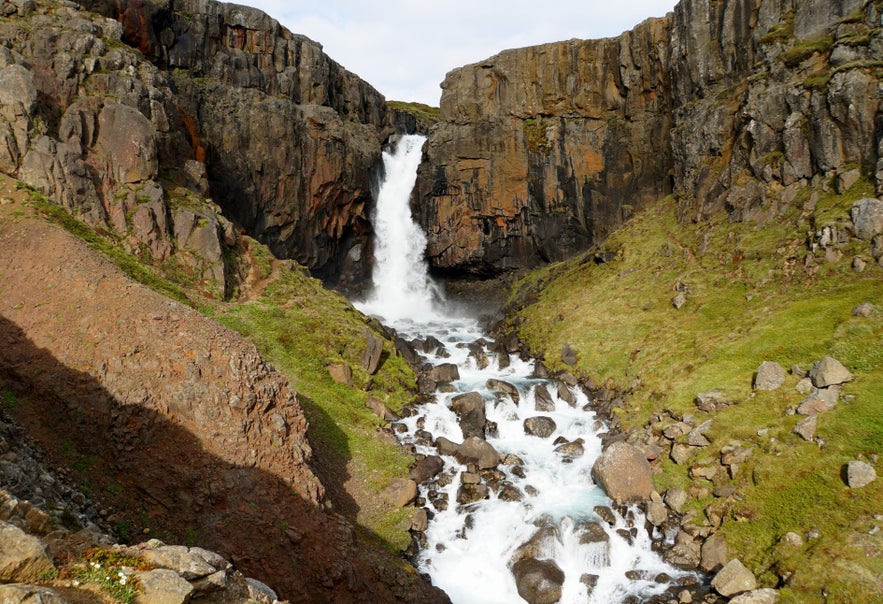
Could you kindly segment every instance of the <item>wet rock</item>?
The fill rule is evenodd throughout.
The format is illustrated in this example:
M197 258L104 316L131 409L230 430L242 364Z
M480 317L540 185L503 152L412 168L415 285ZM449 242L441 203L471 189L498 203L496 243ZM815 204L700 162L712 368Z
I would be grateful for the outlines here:
M817 414L813 414L797 422L793 430L794 433L799 435L806 441L811 441L814 439L817 427Z
M489 489L486 485L480 484L462 484L457 492L457 502L464 505L474 503L486 499L489 495Z
M717 389L702 393L697 394L694 402L700 410L708 413L712 413L718 411L723 408L735 404L720 390Z
M52 571L54 566L49 558L41 541L37 538L27 534L14 525L4 522L0 522L0 581L7 582L25 582L39 580L43 574Z
M538 416L536 417L528 418L523 421L523 426L525 434L542 438L547 438L557 429L557 425L552 418L544 416Z
M769 361L764 361L759 367L755 376L753 386L755 390L764 390L768 391L778 389L784 384L786 373L784 368L777 363Z
M493 446L482 439L477 437L469 437L461 444L457 444L443 437L439 437L435 442L434 445L442 455L452 455L457 458L459 462L464 464L475 463L479 469L485 469L494 467L498 465L500 461L500 456Z
M596 461L592 469L592 476L612 499L619 502L635 502L646 501L654 490L650 465L640 450L633 446L623 442L616 442L609 446Z
M456 364L450 363L444 363L435 366L430 370L429 377L436 382L452 382L460 379L459 370Z
M722 568L715 576L712 580L711 585L717 592L726 597L731 597L749 591L756 589L757 585L756 579L752 572L748 569L737 559L733 559Z
M872 198L866 198L855 202L852 207L850 213L855 229L856 236L863 240L870 241L877 235L883 233L883 201Z
M586 522L588 523L580 524L577 528L577 532L579 536L579 544L598 543L609 543L610 536L599 522Z
M598 515L601 519L607 523L608 525L613 526L616 524L616 517L612 509L606 506L595 506L593 509L594 513Z
M510 483L506 482L501 483L499 491L497 495L500 500L504 501L515 502L522 501L525 495L516 487Z
M530 604L554 604L560 600L564 578L564 573L553 560L524 559L514 564L512 568L512 572L515 579L519 595Z
M456 396L451 401L451 408L457 416L463 435L467 438L473 436L483 438L485 435L486 417L485 404L484 400L480 393L476 392L470 392L468 393Z
M418 461L409 473L410 478L419 484L421 484L437 476L442 470L444 466L443 461L439 456L433 455L429 455Z
M167 569L157 569L149 571L135 573L141 586L139 600L147 604L183 604L189 601L194 588L190 583L175 572Z
M360 358L361 365L367 371L369 375L373 375L379 367L380 362L383 350L383 340L373 335L367 328L363 328L363 332L365 337L365 349Z
M353 376L351 367L345 363L335 363L327 366L326 368L330 376L336 383L351 387L353 386Z
M555 409L555 404L548 390L544 384L540 384L534 389L535 406L535 410L539 412L553 412Z
M867 463L862 461L851 461L847 463L846 472L846 483L851 488L860 488L865 486L876 480L877 476L874 467Z
M824 388L828 386L841 384L852 380L853 376L850 371L837 360L829 356L825 356L823 359L815 363L809 373L809 377L812 379L813 385L819 388Z
M485 386L490 390L504 393L509 395L516 404L520 401L520 396L517 387L510 383L501 380L493 379L488 379Z
M57 591L48 587L42 586L22 584L8 584L6 585L0 585L0 602L7 604L70 604L69 600L63 596Z
M570 458L574 458L582 456L585 451L583 438L578 438L573 441L562 443L555 448L555 452L556 452Z
M407 363L413 367L420 363L420 357L416 351L407 340L400 337L396 337L394 345L397 354L403 358Z
M564 382L558 382L556 386L558 398L564 401L572 406L576 404L576 397L567 386Z
M723 537L718 535L711 535L703 544L701 548L701 555L700 568L707 573L715 572L722 568L729 560L727 543Z

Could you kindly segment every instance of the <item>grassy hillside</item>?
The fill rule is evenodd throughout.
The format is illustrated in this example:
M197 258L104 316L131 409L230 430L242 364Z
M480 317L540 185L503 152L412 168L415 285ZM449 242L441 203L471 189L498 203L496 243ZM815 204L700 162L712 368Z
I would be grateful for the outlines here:
M655 479L658 491L681 485L694 495L691 507L700 519L724 505L722 532L731 550L768 586L782 585L782 602L868 602L883 599L882 479L860 489L848 489L840 476L845 462L860 458L880 468L876 456L883 451L883 269L872 261L868 243L853 238L826 250L809 251L815 233L828 224L842 228L849 223L848 210L854 200L874 193L866 182L860 182L843 195L822 191L806 192L769 224L729 223L725 216L703 223L678 222L676 203L669 198L639 214L606 242L605 249L617 254L610 263L595 264L592 254L534 272L515 285L508 323L553 368L562 369L561 350L566 343L578 352L577 370L584 378L630 393L624 406L614 410L624 429L660 429L658 414L668 409L674 417L694 416L697 423L711 417L695 408L695 394L719 388L736 404L714 414L709 437L713 442L684 466L665 458ZM801 416L788 413L805 397L794 389L798 377L789 375L783 388L770 392L752 392L752 376L763 360L806 369L827 354L841 360L857 377L843 389L847 401L818 418L817 442L808 443L791 431ZM723 446L735 443L755 449L733 478L690 479L689 468L717 463ZM788 531L816 537L797 549L777 544ZM737 487L739 496L724 504L710 490L727 484ZM867 301L877 306L872 317L853 317L850 310ZM861 274L851 268L855 255L871 261ZM677 291L685 291L687 303L678 311L671 302Z

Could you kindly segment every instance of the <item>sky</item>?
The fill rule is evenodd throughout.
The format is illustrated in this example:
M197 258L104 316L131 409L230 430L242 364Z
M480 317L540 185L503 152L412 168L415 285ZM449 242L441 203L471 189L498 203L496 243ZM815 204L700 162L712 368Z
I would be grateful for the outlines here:
M307 0L234 0L263 10L293 32L302 34L322 44L327 55L371 84L389 100L415 101L438 107L441 92L440 84L451 69L486 59L503 50L576 38L589 39L615 36L650 17L660 17L672 10L677 0Z

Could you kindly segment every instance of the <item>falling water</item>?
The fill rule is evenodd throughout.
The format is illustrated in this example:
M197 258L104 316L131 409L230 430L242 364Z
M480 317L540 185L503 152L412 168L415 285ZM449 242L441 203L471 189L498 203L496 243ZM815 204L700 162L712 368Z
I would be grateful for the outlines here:
M599 425L582 390L556 380L534 378L534 361L508 357L480 328L477 320L447 314L427 273L423 257L426 240L411 218L409 201L420 159L423 136L405 136L392 154L384 154L385 179L379 194L375 226L377 236L372 296L357 306L366 313L378 315L404 338L417 342L428 364L454 363L458 366L459 378L440 386L432 401L419 406L399 423L399 438L424 456L440 455L434 444L440 436L461 444L465 433L451 401L460 394L476 392L483 398L487 423L482 432L504 461L490 472L471 472L451 455L443 455L444 470L420 486L420 505L426 506L430 519L417 560L418 567L457 604L522 603L513 573L514 562L521 558L552 559L564 575L560 604L620 602L630 596L640 602L671 587L658 577L681 577L685 574L663 563L651 548L642 513L635 508L623 513L610 511L611 502L591 478L591 466L601 451ZM543 417L554 421L554 431L544 438L526 433L525 419ZM476 502L461 495L477 482L489 488ZM561 445L580 443L565 452ZM598 506L607 511L602 521Z

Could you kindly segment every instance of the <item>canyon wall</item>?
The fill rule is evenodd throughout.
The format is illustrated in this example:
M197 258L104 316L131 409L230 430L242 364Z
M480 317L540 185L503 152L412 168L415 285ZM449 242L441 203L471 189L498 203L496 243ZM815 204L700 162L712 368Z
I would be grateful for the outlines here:
M487 274L558 260L597 244L641 206L672 192L677 196L683 219L700 219L712 212L727 211L732 220L771 220L812 178L826 178L847 186L860 174L883 182L877 166L883 121L879 116L883 41L880 3L857 0L682 0L667 17L649 20L616 38L590 41L575 40L505 51L487 60L450 71L443 84L440 124L431 131L413 208L429 238L427 254L435 270Z

